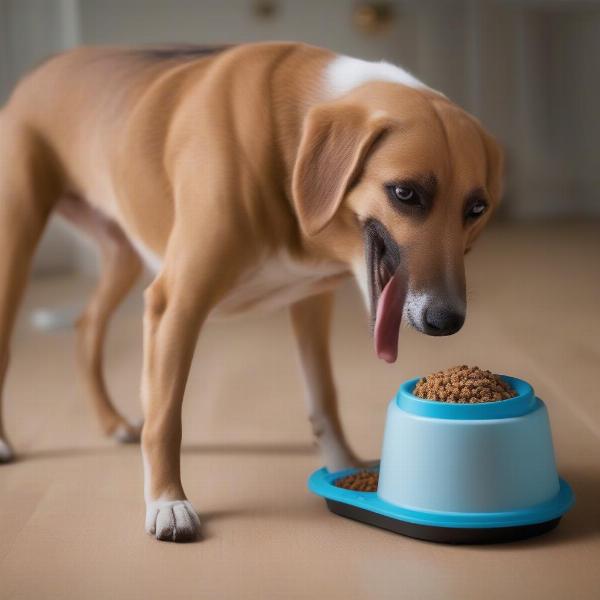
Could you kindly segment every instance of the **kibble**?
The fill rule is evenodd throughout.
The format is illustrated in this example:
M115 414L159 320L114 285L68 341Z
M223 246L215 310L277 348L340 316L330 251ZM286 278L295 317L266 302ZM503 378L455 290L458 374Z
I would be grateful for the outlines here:
M434 400L442 402L467 404L498 401L508 399L517 396L516 391L498 375L487 370L483 370L478 367L472 367L461 365L434 373L419 380L415 387L413 394L423 399Z
M363 470L356 473L343 477L333 482L335 486L355 491L368 492L373 492L377 491L379 475L378 471Z

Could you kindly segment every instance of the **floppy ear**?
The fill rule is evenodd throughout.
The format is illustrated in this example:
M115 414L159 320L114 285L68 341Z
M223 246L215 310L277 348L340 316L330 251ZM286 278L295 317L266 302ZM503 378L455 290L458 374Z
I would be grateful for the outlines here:
M486 186L489 192L497 202L500 202L503 191L504 161L504 156L503 149L493 136L484 131L483 136L486 154L487 164L487 179Z
M358 106L335 103L335 105L321 105L314 108L307 115L293 173L292 187L293 199L296 211L302 231L308 235L314 235L323 229L330 221L339 207L343 198L359 173L370 148L385 129L386 120L380 117L370 118L367 109Z
M503 149L493 136L489 134L480 126L486 159L487 168L486 173L486 188L496 205L500 203L503 191L504 163L504 156ZM479 236L483 228L482 224L476 224L469 237L468 244L465 253L469 252L473 243Z

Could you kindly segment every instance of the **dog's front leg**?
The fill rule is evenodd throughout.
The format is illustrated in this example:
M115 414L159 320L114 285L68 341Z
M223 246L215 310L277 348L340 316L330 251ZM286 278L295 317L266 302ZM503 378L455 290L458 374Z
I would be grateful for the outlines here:
M184 391L199 331L208 313L226 291L235 276L237 262L231 254L235 247L226 236L217 234L217 227L199 237L197 228L191 232L189 223L173 230L161 273L145 293L144 338L144 360L142 382L142 395L145 417L142 439L145 476L146 530L158 539L179 542L194 539L198 534L200 522L197 514L184 492L180 476L180 450L182 430L181 413Z
M329 292L307 298L291 306L290 312L305 382L308 416L325 464L330 471L336 471L359 465L360 462L351 450L345 438L339 417L336 392L332 372L329 351L329 337L330 323L333 304L333 292Z

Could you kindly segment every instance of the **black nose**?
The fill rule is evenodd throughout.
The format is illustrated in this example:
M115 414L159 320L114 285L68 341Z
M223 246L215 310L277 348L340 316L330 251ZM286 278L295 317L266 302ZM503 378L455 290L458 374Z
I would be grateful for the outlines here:
M458 312L447 306L431 306L426 309L424 317L425 325L425 332L427 335L438 336L452 335L461 329L465 319L464 313Z

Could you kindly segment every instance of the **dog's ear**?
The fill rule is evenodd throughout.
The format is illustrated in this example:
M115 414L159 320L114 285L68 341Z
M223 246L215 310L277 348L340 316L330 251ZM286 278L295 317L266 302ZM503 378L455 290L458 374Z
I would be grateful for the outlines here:
M487 178L486 187L496 203L500 202L503 191L504 165L504 153L502 148L495 138L483 130L483 137L485 148L487 164Z
M388 123L384 116L370 117L369 112L362 106L337 104L320 105L310 110L306 118L293 174L292 189L294 204L301 228L306 235L314 235L323 229L333 217L346 193L359 174L369 151L375 142L385 130Z
M493 205L497 206L501 201L503 190L504 166L504 153L502 147L493 136L488 133L479 125L485 153L486 161L486 182L485 186L489 195L491 196ZM465 254L470 251L471 246L481 233L485 225L485 221L479 221L471 230Z

